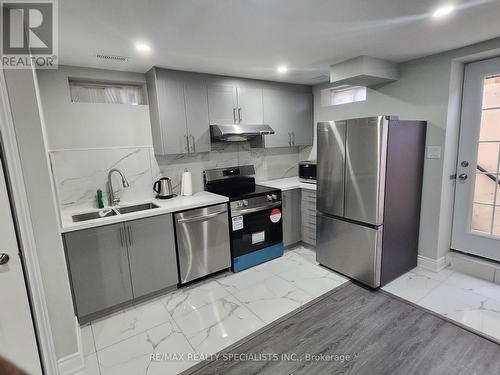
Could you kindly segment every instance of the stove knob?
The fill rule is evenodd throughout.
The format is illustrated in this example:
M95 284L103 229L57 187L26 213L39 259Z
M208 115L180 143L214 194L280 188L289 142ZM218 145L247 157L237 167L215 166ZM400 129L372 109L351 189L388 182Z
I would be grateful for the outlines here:
M243 206L243 202L241 201L237 201L236 204L237 207L242 207Z
M273 200L277 200L278 198L276 194L272 194L272 198Z
M273 196L271 195L267 195L267 199L268 201L272 201L273 200Z
M248 206L248 201L246 200L241 201L243 202L243 206Z

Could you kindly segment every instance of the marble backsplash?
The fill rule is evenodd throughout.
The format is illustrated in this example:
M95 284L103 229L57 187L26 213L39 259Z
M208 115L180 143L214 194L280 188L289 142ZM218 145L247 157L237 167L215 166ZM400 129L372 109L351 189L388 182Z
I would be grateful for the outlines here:
M170 177L175 193L180 194L180 184L182 172L186 169L192 173L194 193L204 190L202 172L205 169L251 164L255 165L257 181L297 176L298 172L299 148L251 149L247 143L227 143L208 153L162 156L155 156L152 147L141 147L50 151L50 159L60 210L83 210L96 207L95 195L98 188L103 190L105 204L108 204L107 179L108 171L112 168L117 168L123 171L130 184L130 188L123 188L118 174L113 175L113 184L117 195L121 198L122 202L153 199L152 183L161 176Z
M150 200L153 196L151 188L153 179L150 147L134 147L132 148L95 149L53 151L49 152L56 193L60 209L85 209L96 207L96 191L100 188L103 192L104 203L108 205L108 194L107 183L108 171L113 168L118 168L123 172L129 183L129 188L123 188L119 175L115 173L113 177L113 185L116 194L124 201Z
M257 182L271 179L298 176L299 147L289 148L275 148L269 149L257 148L251 149L247 143L229 143L224 147L219 150L208 153L162 156L156 156L158 168L155 172L157 176L169 177L172 181L172 185L176 193L180 193L180 185L182 172L186 169L192 173L193 192L203 191L203 170L207 169L223 167L230 167L239 165L252 164L255 166L256 173L255 177Z

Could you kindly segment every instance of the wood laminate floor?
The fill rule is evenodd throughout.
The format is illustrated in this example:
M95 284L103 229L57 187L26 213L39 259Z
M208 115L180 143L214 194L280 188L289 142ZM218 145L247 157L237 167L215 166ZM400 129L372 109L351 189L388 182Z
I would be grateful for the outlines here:
M354 284L340 288L330 295L228 352L219 354L219 359L205 365L193 373L199 374L346 374L366 375L413 374L500 374L500 346L438 317L392 297L380 291L371 291ZM282 352L289 356L288 360L281 359Z

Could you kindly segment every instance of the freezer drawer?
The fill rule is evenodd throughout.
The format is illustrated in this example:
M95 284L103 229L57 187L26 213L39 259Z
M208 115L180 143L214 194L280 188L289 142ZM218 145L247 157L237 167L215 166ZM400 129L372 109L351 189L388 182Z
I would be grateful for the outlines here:
M375 229L340 220L318 213L318 226L316 244L317 261L321 264L352 278L372 287L376 287L380 286L380 268L381 260L382 228L381 226Z
M175 214L175 221L180 278L181 285L182 284L227 268L231 266L230 246L227 203L219 205L196 209Z

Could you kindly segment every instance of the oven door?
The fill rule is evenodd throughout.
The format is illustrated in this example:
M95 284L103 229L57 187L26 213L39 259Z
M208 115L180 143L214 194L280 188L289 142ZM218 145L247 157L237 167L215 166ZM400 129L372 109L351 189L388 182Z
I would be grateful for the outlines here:
M232 223L231 224L231 250L233 259L265 249L277 249L282 248L283 229L282 228L282 207L281 202L272 202L259 207L243 209L231 212Z

